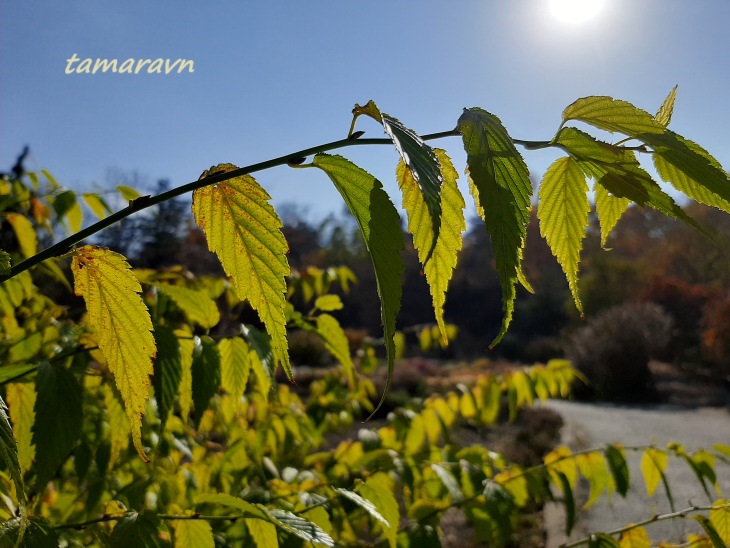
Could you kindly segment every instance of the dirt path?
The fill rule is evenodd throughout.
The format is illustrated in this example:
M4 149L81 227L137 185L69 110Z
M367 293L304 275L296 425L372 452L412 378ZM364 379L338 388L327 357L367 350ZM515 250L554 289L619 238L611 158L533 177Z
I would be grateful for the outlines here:
M700 408L690 409L667 406L649 406L635 407L552 401L548 405L564 417L563 443L574 450L600 446L607 443L620 441L627 445L644 445L651 442L662 448L670 441L681 442L688 451L704 448L711 448L714 443L730 444L730 412L724 408ZM610 503L605 496L587 511L579 511L576 529L569 539L574 540L585 537L589 532L605 531L650 517L654 514L668 512L670 508L661 485L653 498L647 497L640 469L640 452L628 452L627 457L630 469L631 487L626 500L616 494ZM691 503L702 505L709 501L687 464L671 456L666 473L674 498L676 509L687 507ZM702 532L699 524L693 520L678 519L650 525L647 530L654 544L660 540L685 541L687 532ZM564 519L561 509L552 507L546 511L546 524L549 536L548 547L557 547L566 541L564 534ZM718 461L716 467L719 486L726 497L730 496L730 466Z

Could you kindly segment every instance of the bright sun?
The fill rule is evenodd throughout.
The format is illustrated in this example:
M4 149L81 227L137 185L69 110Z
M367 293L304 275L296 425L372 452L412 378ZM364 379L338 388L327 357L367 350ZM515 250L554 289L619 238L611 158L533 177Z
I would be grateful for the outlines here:
M550 0L550 9L552 14L558 19L565 22L574 24L581 23L597 15L601 10L606 0Z

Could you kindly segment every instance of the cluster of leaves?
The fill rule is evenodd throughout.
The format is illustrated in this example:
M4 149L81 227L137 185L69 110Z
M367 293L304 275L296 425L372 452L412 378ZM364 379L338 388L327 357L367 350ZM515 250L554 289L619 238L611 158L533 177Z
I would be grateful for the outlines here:
M405 538L435 538L438 517L447 506L461 506L495 544L508 538L516 507L550 497L550 480L569 494L570 479L546 462L537 481L485 451L460 452L448 443L449 415L488 423L496 419L503 393L511 412L537 398L565 394L573 375L569 366L555 365L484 381L458 395L427 400L420 414L405 414L376 435L318 457L310 455L302 467L277 467L268 452L291 458L314 447L322 426L310 421L297 399L273 383L279 364L291 380L287 327L314 332L342 365L348 404L367 409L370 402L351 358L344 333L331 313L342 305L334 295L319 294L309 315L297 311L287 302L288 246L268 194L249 173L278 164L321 169L332 181L358 224L373 264L381 306L389 388L396 357L396 318L401 305L402 234L397 210L377 179L346 159L325 151L352 145L393 143L402 159L396 170L409 228L431 292L436 323L444 345L449 339L442 311L465 226L457 173L447 155L371 102L355 108L349 138L243 169L224 163L204 172L198 181L152 198L119 187L130 206L107 217L108 209L99 195L83 195L83 200L103 221L80 231L82 210L75 194L46 176L50 187L44 197L37 176L30 176L30 188L19 180L2 181L3 219L15 236L0 253L3 350L8 358L0 379L13 387L6 391L16 435L13 439L6 412L2 411L3 455L21 516L4 532L41 538L55 535L41 518L28 518L22 469L30 482L33 513L60 523L118 499L122 491L134 512L106 508L101 522L119 521L107 540L102 532L96 539L124 544L133 534L159 539L160 523L174 513L176 543L212 542L212 523L220 523L228 538L250 537L265 545L280 532L322 544L357 541L360 529L335 501L343 498L362 510L361 519L379 521L383 538L394 546L400 529L401 503L416 526ZM673 90L655 117L625 102L606 97L583 97L565 109L560 129L549 142L523 142L511 138L498 117L480 108L465 109L454 130L428 138L461 135L466 152L470 191L492 241L502 293L503 322L493 344L502 339L512 319L517 283L531 289L521 265L532 201L532 186L526 164L515 146L562 149L569 155L554 162L539 187L538 210L542 233L563 269L580 310L576 284L580 252L588 221L588 179L593 179L603 242L631 202L694 224L638 163L635 152L651 153L658 174L692 199L730 211L728 176L705 150L667 128L675 100ZM122 217L193 189L193 214L229 280L190 280L175 274L133 271L123 256L95 245L68 248ZM86 313L81 322L63 321L63 310L36 290L28 269L37 265L62 281L67 278L50 257L70 257L75 293L85 299ZM235 331L210 336L220 321L220 301L246 303L257 313L266 333L239 321ZM65 222L75 234L38 253L36 228L52 230ZM64 484L51 502L33 495L55 489L52 479L68 465L88 489ZM389 139L360 139L353 126L362 114L381 124ZM569 124L578 121L627 136L617 144L602 142ZM220 470L214 466L214 439L200 438L201 433L224 435ZM195 504L236 511L199 520ZM329 283L329 272L300 290L315 294ZM152 456L155 473L168 465L174 478L163 481L145 467ZM130 437L140 460L119 461ZM288 485L274 490L268 475ZM245 392L253 371L255 391ZM105 473L116 463L114 477ZM215 401L218 413L207 413ZM186 519L176 510L192 512Z

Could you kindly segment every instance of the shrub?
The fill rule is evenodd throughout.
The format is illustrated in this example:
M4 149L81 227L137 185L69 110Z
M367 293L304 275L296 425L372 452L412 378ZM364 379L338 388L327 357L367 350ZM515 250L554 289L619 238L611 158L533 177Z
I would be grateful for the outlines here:
M574 333L570 339L567 355L574 365L588 380L588 387L576 386L576 395L616 401L639 401L653 396L652 378L648 365L649 360L665 350L672 337L673 325L671 317L658 305L650 303L635 303L612 307L596 317Z

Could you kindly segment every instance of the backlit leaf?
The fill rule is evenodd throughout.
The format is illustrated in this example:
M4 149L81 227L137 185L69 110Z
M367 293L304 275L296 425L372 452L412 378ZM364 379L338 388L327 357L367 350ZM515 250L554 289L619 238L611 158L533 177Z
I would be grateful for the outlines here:
M215 543L211 526L207 521L201 519L197 520L190 519L188 520L177 520L173 522L175 536L175 540L174 544L175 548L215 548Z
M84 297L88 312L88 322L97 334L99 347L115 380L116 385L123 399L135 447L142 458L147 461L141 442L141 416L144 412L150 386L150 376L153 372L152 360L156 351L149 312L139 294L141 287L123 256L103 248L88 245L76 250L72 263L76 294Z
M334 540L324 531L320 527L306 519L288 511L276 508L263 508L265 511L278 527L289 533L294 535L307 542L317 543L329 547L335 547Z
M719 500L714 502L709 517L710 521L720 537L726 545L730 545L730 501L726 500Z
M442 217L442 199L441 195L443 178L440 158L431 147L426 144L416 133L403 125L399 120L379 111L373 100L364 107L356 106L353 112L356 118L360 113L366 114L381 122L386 132L393 142L401 158L407 167L421 195L420 202L424 204L429 217L431 233L427 240L426 257L430 258L432 254L443 224Z
M279 545L276 527L273 523L261 519L249 518L245 518L246 526L254 541L257 547L258 548L278 548Z
M464 109L456 128L462 135L467 157L468 169L476 195L476 205L481 208L487 231L491 238L496 261L496 266L502 289L503 310L504 314L501 330L492 343L492 347L499 342L506 332L512 318L516 293L515 285L518 281L529 218L532 185L527 167L501 122L497 117L479 108Z
M33 427L32 443L36 446L36 487L42 490L48 481L52 479L60 465L67 459L80 435L83 421L82 400L82 390L73 374L66 369L44 363L37 369L36 382L35 421Z
M549 470L552 477L557 473L563 474L569 482L571 488L575 485L578 475L578 469L575 461L572 457L572 453L570 449L565 446L559 446L543 458L545 465Z
M156 284L157 289L172 299L175 303L187 316L191 321L196 323L205 329L209 329L216 325L220 319L220 314L217 306L214 300L204 291L196 290L181 286L166 284Z
M576 463L582 475L588 480L590 487L589 499L582 508L586 509L593 505L607 488L609 476L605 461L602 455L598 453L581 454L576 456Z
M665 132L665 127L650 114L626 101L617 100L607 96L591 96L579 99L567 107L563 113L563 123L572 120L582 121L609 132L619 132L631 136L639 134L661 134Z
M193 357L196 345L194 340L190 339L179 339L181 363L181 378L179 388L179 403L183 422L187 422L192 404L192 369Z
M646 531L643 527L636 527L621 534L619 541L620 548L651 548L651 542Z
M390 388L394 368L395 346L394 338L396 317L400 309L402 292L401 277L404 271L403 261L400 253L403 248L403 241L401 233L400 216L387 195L382 189L382 184L372 176L341 156L333 156L325 154L318 154L314 157L313 165L325 171L337 188L358 224L373 262L379 295L381 300L381 313L388 364L388 375L384 392L375 411L379 408Z
M120 456L127 448L129 444L130 428L129 422L117 390L110 384L103 384L104 400L107 412L107 418L109 426L109 457L107 467L112 468ZM103 474L106 470L99 470Z
M8 213L6 217L14 231L22 254L26 259L36 254L37 248L37 238L35 230L29 219L23 215L16 213Z
M367 500L373 504L380 515L384 517L389 525L382 524L383 533L392 548L395 548L397 535L400 521L400 513L398 505L393 493L377 482L369 479L362 483L358 487L360 494Z
M132 201L142 196L138 191L131 187L124 185L117 185L116 189L120 194L124 200Z
M221 360L217 345L209 336L202 336L200 340L200 345L196 350L191 367L192 379L192 395L195 412L195 423L197 427L205 411L208 408L210 401L217 391L221 382Z
M291 273L285 254L288 250L288 245L281 231L282 223L269 201L271 196L250 176L242 176L196 190L193 195L193 212L197 223L206 233L209 249L217 254L227 275L232 279L233 288L239 300L247 300L257 312L270 335L275 359L281 363L288 377L293 376L288 355L284 313L286 288L285 277ZM229 171L236 168L229 164L222 164L210 170Z
M107 215L111 213L111 209L103 198L99 194L93 193L83 193L82 198L91 211L100 219L104 219Z
M655 115L655 119L663 126L668 126L671 120L678 86L675 86L670 92Z
M608 237L611 233L631 202L629 199L612 195L604 186L597 184L595 187L595 204L601 231L601 247L606 248L607 241Z
M328 314L321 314L316 317L316 323L317 331L325 343L326 348L337 360L343 367L351 382L354 383L355 377L355 368L351 358L349 347L349 343L344 331L337 320L332 316Z
M10 416L13 426L13 432L17 443L18 461L23 472L27 472L31 468L35 454L35 448L32 444L32 427L35 419L34 410L36 395L34 383L11 383L6 386L6 398Z
M154 336L156 342L157 352L153 363L154 371L152 382L158 407L161 426L163 430L179 390L182 373L180 345L177 338L172 330L165 326L156 326Z
M241 337L226 339L219 340L218 346L221 360L221 386L227 392L236 400L240 399L243 394L247 384L251 366L249 354L251 349Z
M408 217L408 230L413 236L413 243L424 270L433 301L435 317L441 332L442 341L447 345L446 328L443 317L446 294L457 260L457 255L462 246L462 233L466 228L464 213L465 202L457 186L458 175L445 151L438 149L433 150L440 162L443 184L441 192L442 224L434 247L432 244L434 231L424 198L412 174L401 160L396 171L397 180L403 195L403 205Z
M641 460L641 469L645 482L648 496L653 496L661 480L667 465L668 459L666 452L652 448L648 448L643 454Z
M18 449L11 425L8 416L5 402L0 396L0 455L15 487L17 499L21 506L24 506L26 498L21 469L18 458Z
M324 312L340 310L344 307L339 296L335 294L327 294L318 297L315 301L315 308Z
M590 208L587 194L588 190L585 174L574 159L565 157L557 160L549 167L541 183L538 195L538 216L540 223L540 233L546 240L553 254L557 259L565 274L577 308L582 315L582 307L578 293L578 271L583 240L585 236Z

